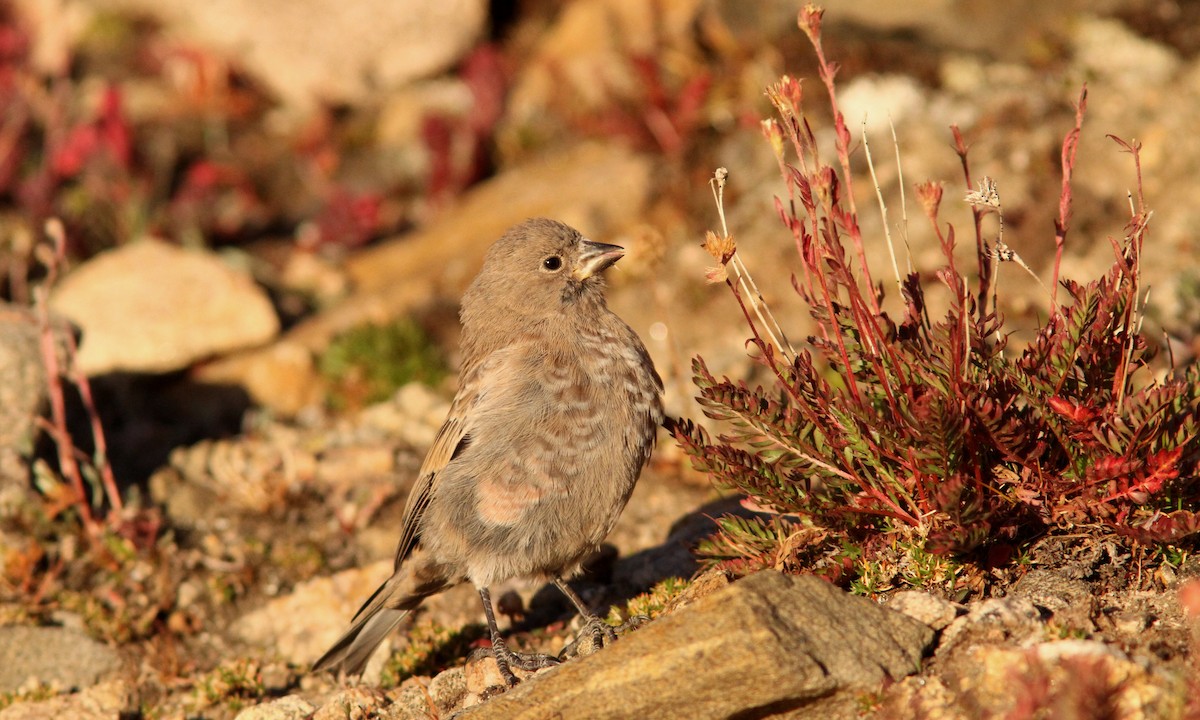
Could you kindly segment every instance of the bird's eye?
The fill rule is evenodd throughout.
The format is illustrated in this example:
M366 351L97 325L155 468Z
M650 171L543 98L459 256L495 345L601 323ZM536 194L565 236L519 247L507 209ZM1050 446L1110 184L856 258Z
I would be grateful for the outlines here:
M543 268L549 271L558 271L562 266L562 260L559 256L553 255L545 258L542 263Z

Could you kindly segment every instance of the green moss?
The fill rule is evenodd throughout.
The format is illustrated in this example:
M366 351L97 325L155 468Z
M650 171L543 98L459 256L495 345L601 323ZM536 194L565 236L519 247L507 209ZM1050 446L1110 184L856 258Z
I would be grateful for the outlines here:
M434 386L446 376L448 369L444 356L423 329L411 319L406 318L390 324L367 324L352 329L335 338L318 360L318 367L321 373L332 385L329 404L336 409L347 409L384 400L402 386L410 382L419 382Z
M613 607L605 621L611 625L619 626L626 620L632 617L643 616L654 619L663 614L671 602L677 597L689 586L690 582L678 577L669 577L659 582L647 592L630 599L623 608Z
M389 688L398 686L405 680L413 676L432 675L465 658L474 642L486 635L486 628L478 624L471 624L455 631L433 622L423 622L414 626L408 634L408 645L390 657L383 670L381 681L382 687Z
M283 571L290 577L301 580L312 578L328 565L327 559L319 546L312 542L301 542L299 543L279 543L272 546L269 552L269 562Z
M46 684L40 684L31 689L21 691L0 693L0 711L18 702L23 703L37 702L49 699L58 694L58 691Z
M221 705L235 712L250 704L265 697L266 691L261 676L261 669L256 661L245 659L239 659L225 662L203 676L196 682L193 692L196 710Z
M844 542L837 562L849 570L849 590L854 594L873 598L896 590L915 589L942 593L950 597L958 590L964 569L964 565L951 557L930 552L925 546L925 541L918 537L904 540L898 540L868 553L857 547Z

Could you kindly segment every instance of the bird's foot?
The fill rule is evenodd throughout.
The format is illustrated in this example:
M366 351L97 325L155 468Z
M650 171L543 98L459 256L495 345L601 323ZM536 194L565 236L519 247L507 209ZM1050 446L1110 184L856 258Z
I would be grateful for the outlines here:
M638 629L642 626L650 622L651 618L649 616L640 614L629 617L626 621L616 628L616 635L622 635L630 631Z
M560 664L561 662L558 658L552 655L541 653L520 653L512 652L511 664L523 670L534 672Z
M518 653L511 650L502 642L494 642L490 652L495 659L501 676L509 687L517 685L520 681L512 671L514 667L527 672L535 672L559 664L561 660L551 655L540 653Z
M616 641L617 637L617 632L613 627L597 616L591 616L586 618L582 630L577 636L576 642L587 634L591 635L593 651L597 651Z
M647 616L633 616L619 626L614 627L597 616L585 616L583 626L573 641L563 648L558 657L561 659L592 654L615 642L620 635L637 628L650 620Z

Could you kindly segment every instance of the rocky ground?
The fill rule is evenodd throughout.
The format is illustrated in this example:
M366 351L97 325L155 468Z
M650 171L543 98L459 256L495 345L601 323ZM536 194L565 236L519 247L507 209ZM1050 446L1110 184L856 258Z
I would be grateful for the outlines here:
M722 513L750 512L693 471L666 434L607 547L573 584L587 602L620 620L652 618L600 652L573 643L579 625L555 590L516 582L493 591L517 646L572 657L500 695L475 593L463 586L431 599L354 687L306 672L389 569L406 492L454 392L457 298L502 230L530 216L551 215L629 251L609 275L610 305L643 336L666 383L669 414L700 419L689 363L700 354L715 372L756 379L740 311L723 286L705 284L704 230L719 227L707 180L718 165L731 171L725 211L742 256L790 338L804 338L810 320L789 286L795 251L773 208L779 169L757 123L770 112L761 90L785 71L802 79L819 141L833 148L814 62L791 2L588 0L502 4L455 0L400 16L386 3L172 3L106 0L97 4L17 2L1 16L5 33L36 73L64 73L86 108L101 102L100 77L120 86L139 157L180 160L201 144L216 160L163 182L167 210L155 215L154 194L83 223L60 201L73 245L44 305L34 303L46 271L35 271L34 184L5 187L0 219L6 305L0 307L0 718L68 718L779 717L1028 718L1197 717L1200 567L1186 546L1157 553L1067 536L1037 542L1014 567L993 571L960 596L924 592L887 577L865 598L818 580L766 571L735 581L719 568L705 571L692 552ZM1106 134L1141 140L1145 200L1155 209L1143 269L1152 293L1146 328L1183 364L1198 352L1195 173L1200 163L1192 111L1200 102L1200 13L1188 2L917 2L828 2L825 48L840 64L839 99L855 134L866 133L891 227L929 278L943 259L912 201L912 183L933 178L948 188L942 215L966 236L972 222L948 125L958 124L971 144L972 173L998 181L1007 243L1048 283L1060 181L1059 148L1085 81L1089 101L1074 179L1075 205L1064 275L1088 280L1104 270L1128 217L1135 167ZM65 466L47 437L47 358L69 359L90 379L114 474L130 509L88 536L53 469ZM399 345L425 360L380 396L368 368L334 362L356 328L402 320L418 334L370 336L361 344ZM1018 267L1002 268L1001 301L1017 343L1046 311L1045 291ZM855 192L876 278L892 274L864 151L854 154ZM89 438L86 403L67 392L70 431ZM145 30L146 13L162 13L138 52L113 50ZM152 53L165 59L158 74L139 71ZM55 313L46 330L32 306Z

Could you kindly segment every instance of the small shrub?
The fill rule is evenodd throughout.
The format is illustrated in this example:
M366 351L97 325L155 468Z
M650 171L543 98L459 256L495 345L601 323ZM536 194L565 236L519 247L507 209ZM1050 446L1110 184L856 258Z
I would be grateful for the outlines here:
M1058 278L1070 217L1071 177L1086 101L1085 88L1062 149L1063 182L1055 236L1056 256L1050 313L1027 348L1010 350L993 283L998 262L1017 259L1000 238L989 244L981 230L985 213L1003 213L994 183L985 178L967 198L974 208L977 266L968 270L955 265L955 229L938 221L943 186L929 182L918 185L918 198L947 261L935 276L950 290L950 308L941 319L932 316L916 273L896 277L904 312L897 320L880 308L885 292L870 276L851 190L851 137L837 104L833 65L821 49L821 10L809 6L800 13L800 26L812 43L833 112L838 168L823 163L803 103L801 84L787 76L767 90L779 117L763 122L764 134L776 153L788 196L775 199L778 213L799 253L799 270L792 283L810 309L817 328L806 349L792 350L761 303L728 232L710 233L705 246L720 264L708 277L727 284L744 311L758 358L775 380L766 388L712 374L701 357L692 363L700 402L725 431L716 437L691 421L679 420L673 434L695 465L722 486L746 494L766 516L722 519L720 534L701 549L706 556L739 569L811 567L848 583L873 584L862 564L901 542L916 561L909 578L952 579L957 571L925 556L974 557L1005 565L1023 544L1046 533L1083 534L1137 542L1173 543L1200 532L1200 484L1196 476L1200 368L1193 364L1160 378L1151 371L1152 345L1139 333L1145 307L1139 269L1149 216L1141 196L1138 145L1117 141L1133 158L1138 174L1137 208L1120 240L1111 240L1115 260L1104 276L1086 283ZM953 128L968 187L972 186L965 142Z

